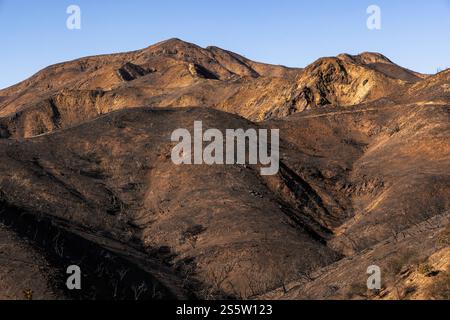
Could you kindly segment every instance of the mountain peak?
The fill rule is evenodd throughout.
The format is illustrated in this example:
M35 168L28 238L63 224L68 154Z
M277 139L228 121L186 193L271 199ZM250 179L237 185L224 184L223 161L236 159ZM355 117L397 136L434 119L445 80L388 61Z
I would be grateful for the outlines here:
M357 55L343 54L338 55L338 58L345 61L350 62L364 64L382 63L389 64L394 64L390 59L383 55L379 53L373 52L363 52Z
M191 48L196 48L201 49L200 47L193 43L188 42L180 39L178 38L172 38L165 40L152 45L147 48L149 49L153 49L157 48L170 49Z

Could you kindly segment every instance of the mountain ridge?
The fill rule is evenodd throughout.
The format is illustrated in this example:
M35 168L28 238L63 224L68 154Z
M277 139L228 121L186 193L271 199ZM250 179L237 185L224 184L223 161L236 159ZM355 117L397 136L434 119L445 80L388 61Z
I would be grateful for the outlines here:
M406 89L421 81L421 77L393 64L390 60L380 54L370 53L355 56L345 55L319 59L303 69L290 68L254 62L234 53L215 47L204 48L176 39L170 39L143 49L126 53L88 57L58 64L45 69L16 86L0 91L0 121L4 132L10 130L10 136L16 136L18 131L24 131L19 136L33 136L34 132L51 131L58 127L52 120L51 106L61 114L63 119L60 125L65 126L63 110L75 108L74 101L96 98L88 104L92 109L81 111L94 117L105 112L133 106L151 105L164 107L195 106L212 107L259 121L325 106L329 104L343 107L376 100ZM69 116L68 126L81 121L74 116ZM379 66L369 65L375 62L388 65L389 72ZM41 123L39 128L27 128L33 126L28 119ZM78 98L66 100L65 96L70 93ZM399 78L393 78L392 72L400 74ZM6 119L13 117L14 121ZM53 103L55 99L60 103Z
M8 273L12 258L17 250L27 250L26 260L36 257L39 266L36 281L25 279L31 288L41 296L48 287L53 288L51 297L74 298L62 283L49 280L67 263L81 263L88 274L87 287L76 299L135 299L138 288L146 289L142 299L186 298L369 299L440 297L445 293L434 291L447 273L450 184L447 173L450 162L448 144L450 133L450 70L434 75L421 75L403 68L376 52L320 58L302 70L258 63L217 47L202 48L174 38L143 49L126 53L84 58L50 67L15 87L0 91L0 222L0 249L0 278L5 279L2 290L9 290L20 300L20 291L11 289L21 272ZM175 166L171 160L171 133L178 128L192 129L194 122L202 120L205 129L280 129L280 171L274 176L262 177L256 165ZM382 291L373 293L360 288L366 284L366 268L377 263L385 274ZM426 277L417 271L424 263L436 268L437 277ZM415 293L409 286L404 274L417 285ZM38 251L25 246L23 241L31 243Z

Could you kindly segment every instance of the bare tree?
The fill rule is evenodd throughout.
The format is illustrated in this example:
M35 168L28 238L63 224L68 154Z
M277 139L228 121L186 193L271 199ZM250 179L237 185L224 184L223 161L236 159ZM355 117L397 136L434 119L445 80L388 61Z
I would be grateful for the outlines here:
M148 289L147 285L144 281L139 285L134 284L132 287L133 293L134 291L134 297L136 301L139 300L139 299L142 295L143 294L148 291Z

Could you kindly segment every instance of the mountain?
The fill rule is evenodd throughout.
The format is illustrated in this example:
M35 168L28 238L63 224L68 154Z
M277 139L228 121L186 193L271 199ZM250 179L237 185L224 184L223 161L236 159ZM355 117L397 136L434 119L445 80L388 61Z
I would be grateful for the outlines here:
M217 47L201 48L174 38L139 51L85 58L48 67L22 83L0 91L0 227L0 276L0 298L22 298L23 291L32 290L37 298L113 299L216 298L334 299L351 298L389 299L412 298L443 298L438 285L447 278L450 183L447 173L450 163L449 149L450 71L427 76L400 67L379 53L368 53L322 58L303 69L261 64ZM280 170L276 176L261 176L257 165L205 165L175 166L171 160L171 133L178 128L193 129L194 122L201 120L205 129L280 129ZM85 273L83 291L73 293L64 288L65 267L77 263ZM361 288L367 281L366 269L373 264L383 269L383 290L372 296ZM19 270L37 260L34 279ZM24 277L23 288L13 288L16 279ZM419 272L425 264L437 273ZM14 260L19 251L22 258Z
M256 63L234 53L215 47L202 48L175 38L142 50L128 53L85 58L48 67L24 82L0 92L0 124L3 136L29 137L76 125L111 111L132 107L150 105L156 107L190 107L195 106L210 107L240 115L258 121L274 117L281 117L309 109L328 105L347 106L383 98L406 88L425 77L399 67L380 55L367 53L357 56L342 55L338 57L321 59L304 69L295 69Z

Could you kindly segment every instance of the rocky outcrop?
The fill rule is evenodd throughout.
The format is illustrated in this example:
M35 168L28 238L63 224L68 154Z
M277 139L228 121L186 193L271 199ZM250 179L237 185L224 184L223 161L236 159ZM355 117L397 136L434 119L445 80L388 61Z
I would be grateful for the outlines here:
M129 62L127 62L117 71L118 75L122 80L127 82L135 80L148 74L154 72L156 72L156 69L145 69L139 66Z

